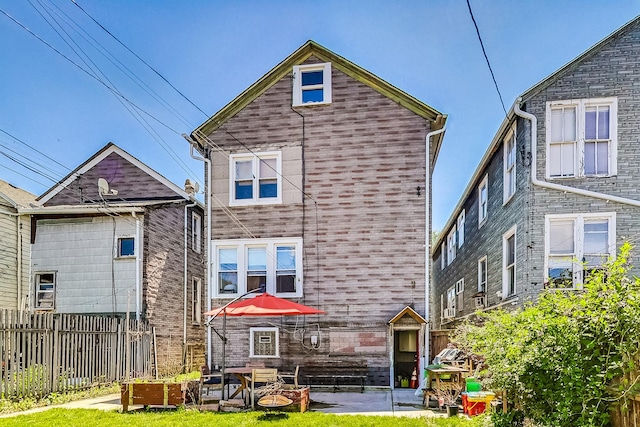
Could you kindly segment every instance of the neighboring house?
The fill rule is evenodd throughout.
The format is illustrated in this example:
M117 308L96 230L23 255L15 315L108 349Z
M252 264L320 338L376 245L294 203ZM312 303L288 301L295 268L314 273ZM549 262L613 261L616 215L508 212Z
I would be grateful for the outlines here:
M226 365L262 358L271 366L289 370L300 364L302 376L313 365L327 373L357 367L367 372L367 384L393 386L398 374L407 378L423 359L426 327L427 237L431 235L430 175L442 142L445 115L316 43L308 41L193 132L191 137L201 154L211 161L211 258L210 306L218 307L254 289L263 289L272 294L325 310L327 314L302 318L229 318ZM220 339L209 333L212 349L209 363L221 364Z
M14 186L7 182L0 180L0 308L6 309L23 310L27 307L29 292L29 278L30 246L29 242L31 225L29 216L18 213L19 208L27 207L34 203L36 196Z
M476 309L520 307L548 288L571 290L579 289L588 274L602 265L626 241L637 242L640 231L640 131L640 87L637 82L640 71L640 17L635 19L521 95L515 102L487 150L454 211L436 242L432 254L434 283L433 320L436 327L450 328L455 321L473 314Z
M204 357L202 307L204 275L203 211L201 203L194 201L192 196L114 144L110 143L37 199L38 207L22 211L32 215L31 310L124 317L128 312L132 318L147 319L155 329L158 367L160 371L178 371L186 359L200 364Z

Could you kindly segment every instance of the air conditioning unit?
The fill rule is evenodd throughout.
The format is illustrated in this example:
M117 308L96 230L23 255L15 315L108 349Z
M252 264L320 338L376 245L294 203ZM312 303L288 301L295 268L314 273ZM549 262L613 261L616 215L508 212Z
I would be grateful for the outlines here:
M476 309L480 309L485 308L486 304L485 297L484 295L480 296L476 296L474 299L475 303L475 307Z
M446 318L454 318L455 316L455 308L447 308L445 309L444 310L443 317Z

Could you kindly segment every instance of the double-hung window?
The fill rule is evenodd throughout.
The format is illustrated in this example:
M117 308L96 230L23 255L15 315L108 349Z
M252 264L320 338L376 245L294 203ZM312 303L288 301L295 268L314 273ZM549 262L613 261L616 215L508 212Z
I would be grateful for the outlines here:
M503 161L504 165L503 175L504 187L504 194L503 201L505 204L514 196L516 189L516 134L515 123L503 141L504 149Z
M456 304L456 309L459 311L463 310L464 304L463 305L464 297L464 277L456 282L455 288L457 301Z
M617 98L601 98L547 102L547 178L597 176L611 176L617 174Z
M191 223L192 229L191 242L192 246L192 250L198 253L202 252L201 251L202 241L201 237L202 231L202 220L200 215L192 211L192 219Z
M446 292L446 301L445 299L445 295L441 295L441 318L446 319L450 319L456 317L456 287L452 285Z
M331 103L331 63L320 63L316 64L301 65L293 67L293 106L314 105Z
M302 297L302 238L297 238L283 239L262 239L213 241L213 251L215 258L214 295L218 297L236 297L250 291L256 290L286 297Z
M503 235L503 287L502 292L503 298L507 298L516 294L516 226L514 226Z
M267 152L251 154L230 154L230 206L262 204L277 204L281 203L282 192L281 152Z
M608 258L615 255L615 212L609 213L554 215L547 215L545 223L545 240L547 287L565 289L580 287L593 270L601 268Z
M465 238L465 210L463 209L461 213L459 215L457 219L457 234L458 240L457 244L459 249L464 244Z
M201 324L201 319L202 307L201 302L202 286L202 282L200 278L192 278L191 301L191 316L193 324Z
M486 292L487 282L487 255L478 260L478 286L477 288L478 292Z
M38 310L51 310L55 309L56 281L56 272L35 272L35 301L34 308Z
M483 225L486 220L488 216L488 175L485 176L478 187L478 218L479 228Z
M444 270L446 266L446 244L443 242L441 245L441 270Z
M456 247L457 249L456 240L456 227L454 226L448 235L447 240L447 265L449 265L453 262L456 257Z

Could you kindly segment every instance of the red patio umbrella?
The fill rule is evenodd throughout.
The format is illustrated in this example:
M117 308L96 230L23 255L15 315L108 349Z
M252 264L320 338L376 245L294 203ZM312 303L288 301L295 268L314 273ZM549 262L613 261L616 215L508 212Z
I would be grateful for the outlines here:
M221 337L223 342L222 351L222 392L224 398L224 381L226 360L226 316L286 316L301 315L326 314L326 311L321 310L271 295L265 292L254 297L241 300L244 295L226 305L204 313L207 316L212 316L208 323L218 316L223 315L223 333Z
M232 316L277 316L281 315L285 316L300 315L326 314L324 311L271 295L267 293L263 293L254 297L236 301L224 307L217 308L204 313L205 316L217 316L221 315Z

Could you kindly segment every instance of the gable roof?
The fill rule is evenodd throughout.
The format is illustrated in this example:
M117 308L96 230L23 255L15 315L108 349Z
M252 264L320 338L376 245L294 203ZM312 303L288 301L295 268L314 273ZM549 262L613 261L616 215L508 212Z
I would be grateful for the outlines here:
M603 47L622 35L640 23L640 15L628 22L605 38L598 42L578 56L563 66L528 89L520 96L524 102L536 95L548 87L567 73L571 71L600 51Z
M311 40L309 40L258 80L192 132L192 136L199 133L207 135L214 131L244 108L285 76L291 72L293 66L303 63L307 59L312 56L326 62L331 62L332 66L358 81L368 86L418 115L430 121L432 131L444 127L447 116L419 100L364 69ZM437 138L436 154L441 143L443 136L441 133Z
M418 323L422 324L426 324L428 322L412 308L407 306L394 316L388 323L390 324L394 324L406 315L410 316L414 320Z
M3 180L0 180L0 196L6 200L10 203L15 207L27 207L31 204L35 202L37 196L17 187Z
M36 200L39 205L44 204L57 194L64 190L75 180L98 164L108 156L113 153L117 154L167 187L181 197L188 200L190 198L188 193L178 186L151 168L110 141L108 144L83 163L70 173L58 183L39 196Z

